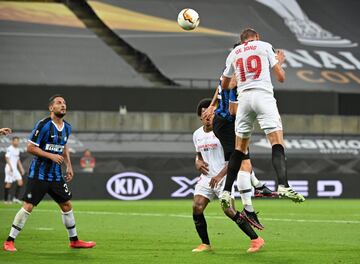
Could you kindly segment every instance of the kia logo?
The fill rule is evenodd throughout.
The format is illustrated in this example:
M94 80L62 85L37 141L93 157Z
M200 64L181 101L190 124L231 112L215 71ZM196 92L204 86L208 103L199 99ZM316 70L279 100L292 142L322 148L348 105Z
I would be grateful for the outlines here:
M153 184L151 180L146 176L139 173L131 172L126 172L118 174L111 177L108 181L106 187L109 194L115 198L122 200L139 200L144 198L148 196L152 192L153 188Z

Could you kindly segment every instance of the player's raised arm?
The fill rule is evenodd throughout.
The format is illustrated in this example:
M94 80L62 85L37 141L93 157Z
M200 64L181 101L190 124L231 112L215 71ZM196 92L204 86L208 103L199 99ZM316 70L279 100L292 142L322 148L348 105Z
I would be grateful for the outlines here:
M70 157L70 153L68 145L66 143L64 150L63 156L64 158L64 162L66 166L66 171L65 180L68 182L72 180L74 174L73 172L72 165Z
M233 64L234 59L233 56L233 52L231 52L228 56L226 60L226 66L223 72L221 84L222 89L226 90L229 89L234 89L230 87L230 83L235 73L235 68Z
M272 50L267 53L269 53L268 55L270 63L270 65L274 74L275 75L277 80L282 83L285 81L285 72L283 68L281 67L285 60L285 55L283 50L276 50L276 56L274 52L272 48Z
M7 135L12 133L12 130L9 128L0 128L0 135Z
M203 116L205 119L209 118L213 115L215 110L216 110L218 99L218 92L219 94L218 86L215 90L215 92L211 102L210 106L204 111Z

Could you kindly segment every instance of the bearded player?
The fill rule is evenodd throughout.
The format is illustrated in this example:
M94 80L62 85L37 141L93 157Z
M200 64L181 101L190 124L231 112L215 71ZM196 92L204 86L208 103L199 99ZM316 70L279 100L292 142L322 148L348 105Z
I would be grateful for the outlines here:
M14 242L19 233L23 228L34 207L40 203L46 193L50 195L55 202L59 205L62 213L62 220L68 232L70 242L69 246L72 248L91 248L95 246L95 242L86 242L78 239L73 211L71 201L72 195L66 182L70 182L73 177L73 172L69 150L67 143L72 130L71 125L64 120L66 112L66 103L64 98L60 95L54 95L49 100L49 105L50 117L43 119L37 123L29 138L27 149L28 153L35 155L30 166L28 179L25 193L23 198L24 202L23 206L18 212L15 217L8 237L3 246L5 251L17 251ZM66 174L64 178L62 177L61 166L63 162L66 166Z

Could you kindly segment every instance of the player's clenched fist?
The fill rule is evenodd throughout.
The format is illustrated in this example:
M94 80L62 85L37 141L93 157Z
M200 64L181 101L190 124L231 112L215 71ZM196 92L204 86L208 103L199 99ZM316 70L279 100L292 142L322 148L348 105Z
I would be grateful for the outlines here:
M56 154L51 154L50 159L54 162L60 165L64 162L64 157L60 155Z

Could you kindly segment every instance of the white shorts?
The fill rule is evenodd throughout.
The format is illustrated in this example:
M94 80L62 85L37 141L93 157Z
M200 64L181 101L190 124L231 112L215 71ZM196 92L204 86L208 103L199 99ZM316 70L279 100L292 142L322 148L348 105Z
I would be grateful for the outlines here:
M235 123L235 131L236 135L242 138L249 138L251 135L256 118L262 130L267 134L277 131L282 130L282 123L280 115L277 107L276 100L271 92L260 89L251 89L243 91L239 94L238 99L238 106Z
M220 196L225 186L226 177L225 176L215 189L212 189L209 185L211 179L212 178L201 175L199 178L199 180L196 185L195 188L194 196L199 195L207 198L211 201ZM233 186L232 193L232 198L234 198L234 188Z
M12 183L19 180L22 180L22 177L20 173L17 169L13 169L13 172L11 172L9 167L7 165L5 168L5 183Z

